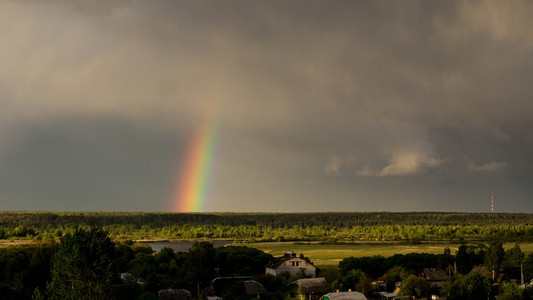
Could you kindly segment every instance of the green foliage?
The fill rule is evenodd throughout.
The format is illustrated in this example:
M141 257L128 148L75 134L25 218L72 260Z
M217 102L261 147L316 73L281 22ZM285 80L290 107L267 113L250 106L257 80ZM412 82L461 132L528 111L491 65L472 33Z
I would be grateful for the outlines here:
M321 267L320 271L319 269L319 274L317 274L317 277L323 277L327 280L326 281L331 283L337 280L340 280L342 276L337 266L331 265L332 266L327 266Z
M498 296L498 300L521 300L522 298L523 290L516 283L512 282L510 283L504 283L500 286Z
M355 290L358 283L367 276L362 270L358 269L352 269L345 274L342 279L342 285L344 289L351 289Z
M395 266L399 266L407 270L411 273L417 274L420 273L423 268L436 268L438 264L440 255L421 253L410 253L405 255L397 254L386 258L382 256L364 257L354 257L344 258L339 264L339 268L342 275L345 276L349 271L358 269L363 271L370 277L376 279L383 275L388 270Z
M481 244L477 246L469 246L462 244L459 248L456 255L456 261L457 271L461 274L466 274L470 272L474 266L480 265L484 262L486 254L485 249L486 248L484 244Z
M503 261L502 266L503 271L511 277L516 279L520 278L521 266L524 260L524 254L517 243L514 247L506 251L504 257Z
M190 290L195 290L199 284L200 288L207 287L210 280L216 277L216 271L214 268L214 264L215 250L212 244L207 242L195 242L188 253L188 257L177 276L184 278L187 284L186 288Z
M531 286L526 287L522 292L522 299L525 300L532 300L533 298L533 286L529 285Z
M533 279L533 253L529 253L531 254L528 254L524 261L523 266L524 276L526 281Z
M481 274L476 272L472 272L464 276L458 276L454 282L446 282L441 289L441 294L446 296L448 300L486 300L489 294L491 286L488 278Z
M31 298L33 300L43 300L45 299L43 294L40 291L38 287L34 290L34 292Z
M374 290L374 286L372 285L372 281L370 278L366 277L364 277L356 284L355 289L355 290L360 292L364 294L367 298L372 294Z
M50 268L50 261L51 257L58 247L54 244L41 244L37 246L13 247L0 249L0 294L2 299L29 299L37 287L43 291L49 278Z
M217 268L219 276L246 276L252 274L259 274L264 272L266 264L274 258L270 255L265 253L257 249L239 246L228 246L216 250L216 254L214 258L214 266Z
M413 275L410 275L402 284L400 291L400 295L407 296L414 296L418 298L425 297L429 296L429 290L430 288L428 282L424 278Z
M408 272L404 267L400 266L393 266L393 267L386 271L381 278L384 282L385 282L387 291L393 291L395 287L396 282L401 282L406 280L411 273Z
M325 241L334 242L366 240L394 240L409 243L418 243L423 240L486 240L533 241L533 214L527 214L401 213L283 213L276 214L266 213L219 213L215 214L175 213L120 213L12 212L0 212L0 237L15 237L23 239L47 240L68 233L72 233L79 227L83 228L98 227L107 231L113 240L152 239L241 239L251 241Z
M499 272L502 266L502 263L504 259L505 254L505 250L503 248L502 242L500 241L492 241L486 251L484 265L490 270L494 270L495 272Z
M118 273L114 265L115 251L114 245L105 232L100 229L93 228L87 231L85 230L78 230L73 233L63 236L57 253L54 258L51 281L47 288L47 294L52 299L109 299L114 298L114 288L118 281Z

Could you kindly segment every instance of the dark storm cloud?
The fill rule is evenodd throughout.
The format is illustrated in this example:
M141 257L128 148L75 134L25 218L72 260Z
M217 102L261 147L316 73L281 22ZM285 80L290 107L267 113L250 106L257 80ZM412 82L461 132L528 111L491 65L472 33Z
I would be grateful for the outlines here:
M156 131L146 125L142 127L127 121L102 117L84 118L74 118L70 117L29 124L17 130L18 135L10 148L3 151L0 163L0 186L2 186L2 207L11 209L42 210L56 209L67 210L165 210L169 204L153 200L162 199L170 200L180 156L180 149L176 144L178 135Z
M513 195L517 208L532 209L525 196L532 191L525 183L531 178L532 116L533 40L530 2L401 1L340 2L172 1L57 1L2 2L0 13L0 34L6 43L0 50L0 95L3 109L0 113L0 163L4 164L3 173L25 173L25 157L58 154L56 137L65 135L64 125L72 135L84 136L79 128L64 120L74 115L89 120L105 118L110 127L114 120L128 120L133 128L153 127L152 133L142 133L142 139L166 136L168 141L159 140L163 148L172 143L174 131L177 151L185 151L187 134L207 111L218 111L220 132L210 209L216 210L302 210L298 203L305 202L309 210L374 210L389 207L393 210L479 210L488 189L496 188ZM54 171L51 198L60 198L70 178L59 176L77 164L92 165L100 156L71 157L73 152L62 149L71 162L42 168ZM104 152L111 157L132 151L115 131L97 130L100 140L75 139L72 145L100 145L116 138L117 146ZM154 193L161 208L167 200L160 192L163 183L147 180L136 200ZM124 191L124 182L109 180L105 196L94 193L96 199ZM26 184L24 177L11 177L8 190L12 196ZM168 183L169 179L161 166L148 172ZM56 119L43 139L35 124L49 124ZM157 154L159 163L175 159L170 151ZM23 201L30 208L35 195L27 190ZM50 143L51 148L31 146L34 140ZM155 147L138 154L148 156L156 154ZM144 177L123 175L137 183ZM31 180L37 180L46 173L36 173ZM94 173L106 173L105 165ZM93 180L94 189L104 183Z

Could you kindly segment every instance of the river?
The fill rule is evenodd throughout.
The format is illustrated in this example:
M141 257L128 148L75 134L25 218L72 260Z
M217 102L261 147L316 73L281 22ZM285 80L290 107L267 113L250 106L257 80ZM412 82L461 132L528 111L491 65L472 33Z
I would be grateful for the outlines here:
M145 242L145 244L149 245L152 249L157 252L164 248L172 248L175 252L182 251L184 252L189 250L191 248L195 241L166 241L164 242ZM223 247L234 242L230 240L217 240L215 241L208 241L216 248Z

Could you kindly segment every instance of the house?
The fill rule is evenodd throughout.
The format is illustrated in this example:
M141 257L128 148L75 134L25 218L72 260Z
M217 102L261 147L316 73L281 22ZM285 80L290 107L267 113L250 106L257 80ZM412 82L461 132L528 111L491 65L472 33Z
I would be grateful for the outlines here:
M324 293L328 289L328 285L326 279L322 277L318 278L307 278L296 280L290 284L296 284L298 287L298 299L302 300L313 299L320 299L320 295Z
M476 272L485 275L487 278L492 279L493 279L493 272L491 272L488 268L484 267L475 267L470 271L472 272Z
M349 291L347 292L334 292L324 295L319 299L322 300L367 300L367 298L362 293L353 291Z
M429 286L434 286L441 287L443 282L447 280L448 276L445 271L441 269L431 268L424 268L421 273L421 277L422 277L431 285Z
M291 276L303 272L308 276L312 277L316 277L316 267L312 264L302 258L297 257L295 252L286 252L284 256L277 258L269 263L266 267L266 273L271 275L276 276L286 273L290 274Z

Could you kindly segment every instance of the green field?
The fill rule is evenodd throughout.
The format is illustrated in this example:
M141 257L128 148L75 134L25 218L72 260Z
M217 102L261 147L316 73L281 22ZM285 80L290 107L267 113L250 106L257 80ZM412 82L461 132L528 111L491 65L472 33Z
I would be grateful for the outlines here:
M318 266L331 265L338 264L343 258L352 257L358 257L380 255L387 257L395 254L424 253L438 254L442 253L446 247L450 248L452 254L455 254L460 244L441 243L426 243L415 245L409 245L394 243L368 243L327 245L316 243L286 242L267 242L265 243L247 243L237 244L259 249L274 256L279 256L288 251L292 251L298 254L302 253L307 256ZM519 245L523 252L527 254L533 252L533 243L524 243ZM508 249L514 246L514 243L505 243L503 248Z

